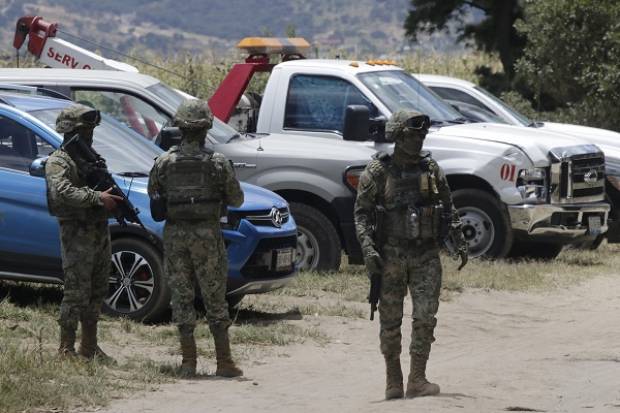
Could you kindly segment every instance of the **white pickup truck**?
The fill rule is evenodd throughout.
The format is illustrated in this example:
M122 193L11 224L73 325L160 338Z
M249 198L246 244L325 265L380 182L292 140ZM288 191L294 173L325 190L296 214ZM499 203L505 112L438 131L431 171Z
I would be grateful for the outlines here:
M285 134L294 140L295 136L352 140L366 140L365 145L389 151L392 146L381 139L381 126L390 115L399 108L413 109L431 116L432 126L424 147L432 152L447 175L455 203L464 223L464 232L473 256L501 257L521 253L542 257L554 257L568 243L593 239L607 230L609 204L605 202L604 156L599 148L580 139L553 132L489 123L467 123L461 115L401 68L384 61L365 62L357 61L297 59L275 65L265 88L256 120L256 132ZM365 112L372 134L359 128ZM211 99L212 108L219 103Z
M596 145L604 151L606 162L606 187L607 197L612 207L609 219L609 228L606 239L611 243L620 243L620 133L603 129L571 124L535 121L531 120L486 90L468 81L451 77L425 74L416 74L415 77L445 100L454 106L464 115L474 121L487 121L485 112L494 116L493 122L505 123L526 128L535 128L541 130L558 132L568 135L578 137Z

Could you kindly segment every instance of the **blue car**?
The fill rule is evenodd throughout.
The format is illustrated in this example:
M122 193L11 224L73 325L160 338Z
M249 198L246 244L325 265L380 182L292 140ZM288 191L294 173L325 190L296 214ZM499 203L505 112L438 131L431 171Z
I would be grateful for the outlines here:
M43 160L62 143L62 137L53 130L56 117L71 101L24 95L2 93L0 97L0 278L24 281L62 283L60 244L57 220L48 214ZM163 223L153 221L150 215L146 181L154 160L163 150L105 114L94 134L94 147L105 159L118 185L141 212L139 217L152 236L148 236L140 227L130 224L122 228L115 220L110 220L112 243L112 269L109 292L104 305L105 312L141 320L157 320L169 307L169 290L163 278L162 249ZM284 286L295 274L294 259L297 235L296 227L285 200L273 192L242 182L246 202L239 208L230 208L221 225L228 253L228 299L230 304L237 304L245 294L265 292Z

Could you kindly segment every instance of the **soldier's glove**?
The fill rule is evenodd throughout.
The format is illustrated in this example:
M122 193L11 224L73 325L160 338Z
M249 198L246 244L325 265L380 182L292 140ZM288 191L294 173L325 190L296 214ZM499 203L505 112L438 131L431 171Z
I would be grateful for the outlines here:
M376 274L380 274L383 272L384 264L383 260L379 254L376 250L372 250L365 254L364 261L369 274L369 275Z
M467 249L465 249L461 248L458 253L458 255L461 261L461 263L458 268L458 272L459 271L468 263L468 254Z

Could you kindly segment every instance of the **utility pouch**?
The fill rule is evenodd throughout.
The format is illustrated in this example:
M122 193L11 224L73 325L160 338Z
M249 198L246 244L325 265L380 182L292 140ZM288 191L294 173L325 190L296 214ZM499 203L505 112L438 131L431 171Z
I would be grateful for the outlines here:
M167 202L165 198L160 196L160 195L156 193L154 197L150 199L150 209L151 215L154 221L159 222L164 221L167 217Z

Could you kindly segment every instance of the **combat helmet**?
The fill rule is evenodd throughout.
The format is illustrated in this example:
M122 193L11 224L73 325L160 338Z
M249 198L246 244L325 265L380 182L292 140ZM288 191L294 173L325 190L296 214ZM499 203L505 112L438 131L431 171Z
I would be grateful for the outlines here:
M199 99L191 99L183 102L179 107L173 119L173 125L178 127L182 130L192 131L190 130L211 129L213 122L213 115L209 107L207 102Z
M62 110L56 120L56 131L59 133L68 133L82 127L94 128L100 123L101 117L99 111L87 106L80 104L74 104Z
M416 111L401 109L392 114L392 115L386 124L386 140L394 142L398 137L403 137L405 132L412 131L416 131L421 134L425 135L430 127L430 120L428 116Z

